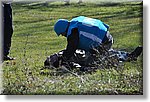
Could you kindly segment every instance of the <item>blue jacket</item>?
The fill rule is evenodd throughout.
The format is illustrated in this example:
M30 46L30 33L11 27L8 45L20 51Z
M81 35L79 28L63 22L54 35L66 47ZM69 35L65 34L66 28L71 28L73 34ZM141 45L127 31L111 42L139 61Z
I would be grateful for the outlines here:
M67 38L71 33L72 29L77 28L78 28L79 36L79 41L78 48L80 49L84 49L82 50L88 51L94 47L100 46L98 45L101 44L104 39L105 36L109 28L109 26L101 21L97 19L94 19L82 16L78 16L80 17L73 18L70 22L69 29L68 27Z

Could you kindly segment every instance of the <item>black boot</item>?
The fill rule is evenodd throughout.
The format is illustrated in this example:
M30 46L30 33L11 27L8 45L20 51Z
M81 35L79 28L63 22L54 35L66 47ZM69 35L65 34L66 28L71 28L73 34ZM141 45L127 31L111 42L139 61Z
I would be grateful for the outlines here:
M130 53L129 52L129 56L128 54L130 60L132 61L136 61L138 57L142 52L143 51L143 47L139 46L135 49L135 50Z

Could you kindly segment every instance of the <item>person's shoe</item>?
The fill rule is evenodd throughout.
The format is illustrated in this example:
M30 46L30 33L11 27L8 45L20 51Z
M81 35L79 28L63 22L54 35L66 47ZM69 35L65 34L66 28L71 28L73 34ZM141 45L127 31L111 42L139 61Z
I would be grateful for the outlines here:
M139 46L135 49L135 50L130 53L129 52L129 56L128 54L130 60L132 61L136 61L138 57L142 52L143 51L143 47Z
M9 56L4 56L3 59L3 61L11 60L15 60L16 59Z

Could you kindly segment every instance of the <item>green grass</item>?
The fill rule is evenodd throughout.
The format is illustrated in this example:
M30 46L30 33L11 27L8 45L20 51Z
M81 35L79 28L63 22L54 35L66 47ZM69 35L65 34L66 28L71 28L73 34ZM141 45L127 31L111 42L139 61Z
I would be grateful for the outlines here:
M101 95L118 94L143 94L143 78L142 55L136 62L132 62L124 63L124 67L121 69L100 69L96 72L88 73L83 73L76 76L70 73L66 73L56 74L55 70L51 70L45 69L43 74L40 69L43 67L43 63L47 56L64 49L66 46L66 38L62 37L57 37L53 29L53 27L57 19L64 18L70 20L74 17L82 15L85 16L99 19L106 23L110 25L110 31L114 38L113 49L123 49L126 51L131 51L139 45L142 45L143 32L142 31L142 4L139 2L113 3L92 4L88 3L78 4L72 3L69 5L64 5L64 3L57 2L53 2L45 6L41 3L34 4L30 3L13 3L13 13L14 33L12 39L12 45L10 55L16 57L16 60L11 62L3 62L3 87L4 89L3 94L97 94ZM54 75L49 73L54 72Z

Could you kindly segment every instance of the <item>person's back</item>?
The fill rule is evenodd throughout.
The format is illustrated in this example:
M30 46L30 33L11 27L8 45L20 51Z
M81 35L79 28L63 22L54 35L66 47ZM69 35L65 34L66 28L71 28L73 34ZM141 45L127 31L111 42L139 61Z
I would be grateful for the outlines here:
M95 47L97 47L101 44L103 44L107 46L107 50L109 50L111 47L113 40L112 36L110 35L108 30L109 28L109 26L101 21L97 19L90 18L82 16L81 16L74 18L70 21L62 19L61 19L57 21L54 27L54 29L57 35L59 36L60 34L67 37L67 46L65 51L64 52L63 56L67 58L66 59L70 58L72 56L76 49L81 49L86 51L89 52Z
M109 26L101 21L97 19L90 18L82 16L78 16L80 17L73 18L70 22L69 29L68 27L67 37L72 34L73 34L72 31L72 29L76 28L78 29L79 37L79 42L77 48L80 49L88 51L92 49L93 47L97 47L102 43L106 41L106 39L104 39L108 32Z

